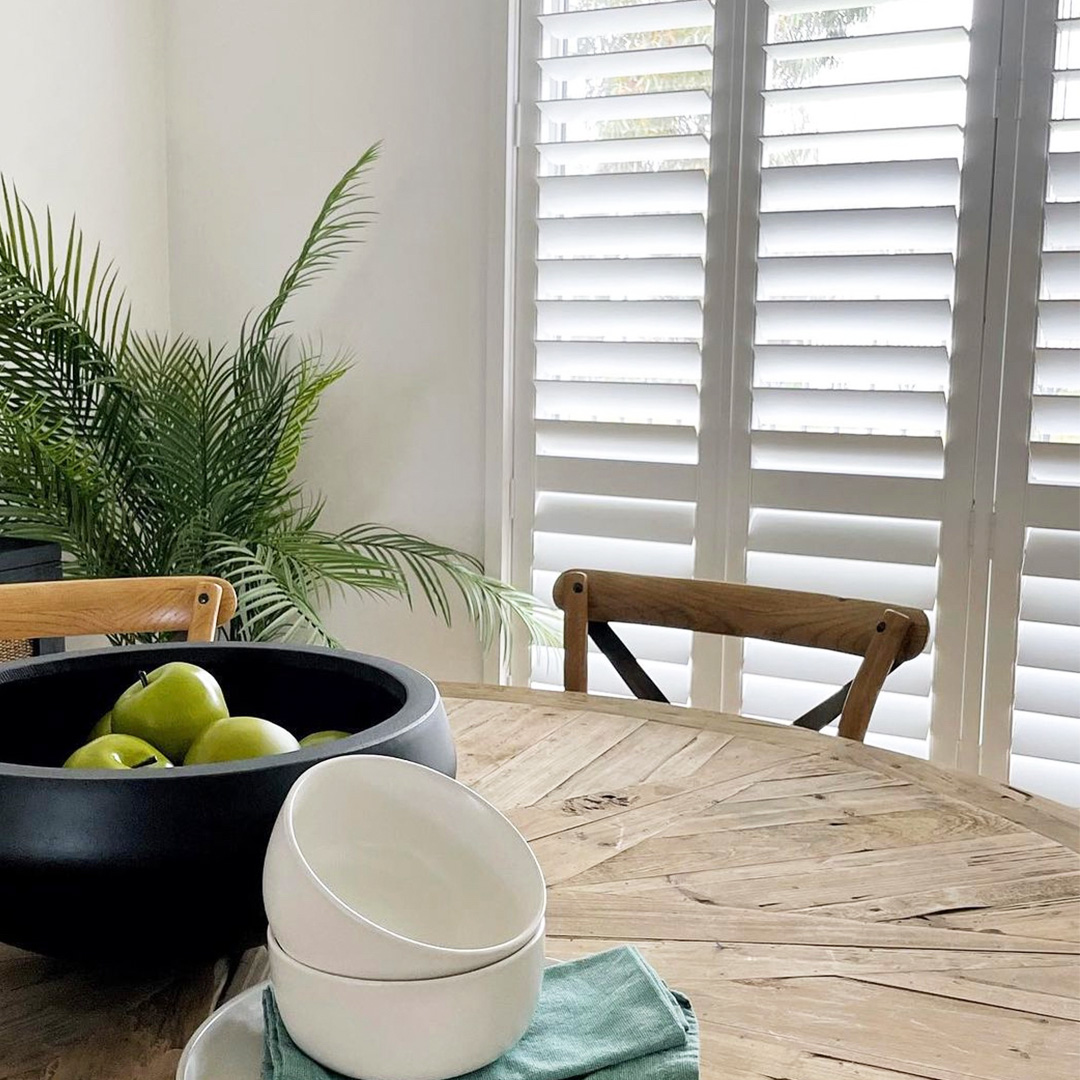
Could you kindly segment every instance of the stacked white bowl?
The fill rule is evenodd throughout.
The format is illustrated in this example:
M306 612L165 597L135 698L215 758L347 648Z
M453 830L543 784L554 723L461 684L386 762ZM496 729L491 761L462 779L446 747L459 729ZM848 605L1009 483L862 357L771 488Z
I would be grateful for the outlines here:
M434 770L395 758L359 755L330 759L311 768L296 781L280 811L268 846L263 879L271 978L280 1015L294 1043L314 1060L344 1075L369 1080L444 1080L487 1065L513 1046L527 1029L537 1002L544 965L545 888L542 873L526 841L506 818L472 790Z

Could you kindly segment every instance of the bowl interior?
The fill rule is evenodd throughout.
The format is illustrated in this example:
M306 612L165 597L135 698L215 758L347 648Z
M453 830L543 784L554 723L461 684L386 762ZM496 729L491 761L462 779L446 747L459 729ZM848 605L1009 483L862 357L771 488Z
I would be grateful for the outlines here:
M319 730L363 731L395 715L405 703L406 687L389 673L340 652L277 649L272 646L195 645L179 644L75 652L0 669L0 760L19 765L58 766L85 741L91 727L138 676L138 670L149 670L169 661L182 660L203 666L220 682L231 714L260 716L290 730L298 738Z
M535 929L544 907L544 882L536 861L523 838L502 815L469 789L419 765L388 758L342 758L319 766L304 777L291 802L291 832L299 852L311 872L335 900L381 929L426 946L462 950L494 949Z

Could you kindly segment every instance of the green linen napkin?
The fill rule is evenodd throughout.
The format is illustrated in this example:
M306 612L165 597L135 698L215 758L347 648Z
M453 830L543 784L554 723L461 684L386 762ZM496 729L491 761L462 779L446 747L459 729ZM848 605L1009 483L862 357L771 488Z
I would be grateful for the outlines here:
M697 1080L699 1051L697 1024L688 999L669 990L635 949L626 946L546 969L540 1000L530 1028L518 1044L495 1062L461 1080L569 1080L585 1076L597 1080ZM264 992L265 1037L263 1080L343 1080L339 1075L313 1062L294 1045L282 1023L271 990Z

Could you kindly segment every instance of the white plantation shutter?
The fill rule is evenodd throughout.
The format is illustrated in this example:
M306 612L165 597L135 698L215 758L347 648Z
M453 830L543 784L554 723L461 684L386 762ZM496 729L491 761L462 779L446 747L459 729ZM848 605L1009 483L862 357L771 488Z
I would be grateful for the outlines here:
M659 0L522 0L516 339L515 578L546 598L557 573L575 564L674 576L706 576L897 602L926 610L934 630L928 650L888 678L866 741L992 775L1071 802L1080 795L1080 0L1052 0L1060 16L1051 50L1048 0ZM789 722L852 677L858 658L764 642L719 647L677 630L618 628L669 698ZM561 653L534 651L528 677L538 686L561 686ZM590 688L628 693L604 659L590 655Z
M884 600L924 608L933 619L936 599L957 250L972 5L968 2L849 4L769 0L766 40L753 365L752 476L745 576L752 583ZM742 709L752 715L790 721L853 676L857 659L750 641L745 646ZM932 658L929 651L890 677L873 715L868 742L927 756Z
M536 594L549 597L556 574L573 564L688 577L693 569L698 418L701 353L713 13L711 0L611 5L572 0L548 3L541 15L538 109L534 366L535 500L532 540L532 579ZM674 630L631 628L624 635L651 675L674 702L688 699L690 635ZM541 685L561 685L561 654L542 649L535 656L533 680ZM607 662L597 654L591 660L590 685L599 691L626 692Z
M1011 783L1080 805L1080 523L1077 512L1080 492L1080 1L1061 0L1056 30L1049 133L1049 155L1038 293L1025 529L1020 599L1014 705L1009 775Z

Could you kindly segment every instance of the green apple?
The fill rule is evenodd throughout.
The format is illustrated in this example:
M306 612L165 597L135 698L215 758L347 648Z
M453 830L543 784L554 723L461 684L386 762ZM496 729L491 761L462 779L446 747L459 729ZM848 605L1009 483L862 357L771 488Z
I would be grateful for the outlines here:
M64 768L100 768L120 770L146 767L155 768L169 768L173 765L159 750L144 740L133 736L113 733L100 736L75 751L64 763Z
M305 748L321 744L327 742L349 737L352 733L339 730L325 730L312 733L300 739L299 744L301 748Z
M236 760L290 752L299 749L299 744L295 737L285 729L261 718L246 716L235 716L218 720L209 726L197 739L188 751L183 762L184 766Z
M100 736L112 733L112 710L104 714L91 729L87 737L87 742L92 741Z
M211 674L200 667L186 662L169 662L148 673L140 672L139 679L120 696L112 710L112 731L139 737L159 748L172 760L180 762L200 734L214 722L228 716L228 711L221 688Z

